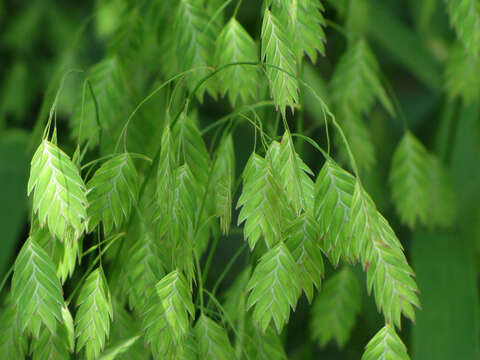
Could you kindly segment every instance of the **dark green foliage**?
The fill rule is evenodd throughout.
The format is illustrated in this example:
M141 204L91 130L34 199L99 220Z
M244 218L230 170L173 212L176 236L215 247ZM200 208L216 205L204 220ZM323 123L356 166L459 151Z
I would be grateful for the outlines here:
M480 151L478 144L480 11L478 0L408 1L400 5L379 0L184 0L168 1L96 0L92 2L0 1L2 32L0 131L3 136L0 185L4 191L4 271L0 314L0 359L240 359L318 359L409 360L409 352L424 359L475 358L479 347L474 243L478 242ZM12 240L24 233L15 255ZM445 238L457 240L448 254ZM443 268L435 277L431 262ZM415 259L413 268L408 260L413 248ZM439 235L417 235L435 229ZM25 130L34 127L30 141ZM16 194L23 187L25 200Z

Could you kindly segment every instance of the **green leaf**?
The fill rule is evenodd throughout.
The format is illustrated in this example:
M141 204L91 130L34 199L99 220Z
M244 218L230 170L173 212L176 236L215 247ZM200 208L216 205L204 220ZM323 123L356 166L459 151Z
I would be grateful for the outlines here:
M0 203L9 205L2 208L0 212L0 227L2 230L2 251L0 255L0 276L4 276L10 264L16 249L18 240L24 228L25 215L27 214L28 204L25 190L28 181L29 167L30 160L29 155L24 151L28 147L29 135L26 131L9 130L2 132L2 136L0 140L0 176L1 182Z
M191 297L191 293L187 281L181 272L174 270L161 279L156 286L156 292L152 294L148 302L145 313L143 315L143 328L145 332L145 342L151 345L155 357L165 357L172 356L175 352L177 348L181 348L189 330L190 322L190 318L193 318L195 310Z
M213 170L213 179L212 183L215 196L215 215L220 218L220 226L224 234L228 234L231 222L232 210L232 201L235 176L235 157L233 141L230 133L221 143L218 148Z
M247 307L250 308L255 305L253 316L254 321L262 331L265 331L273 318L277 331L281 332L282 328L289 318L290 312L290 308L294 309L301 291L301 286L296 264L294 259L285 245L282 242L262 256L247 286L250 293L247 303Z
M202 314L199 319L198 319L194 329L196 336L198 345L199 359L210 359L214 360L233 359L235 358L235 354L231 345L225 328L204 314Z
M253 152L244 170L243 177L243 189L237 204L237 208L242 207L238 217L238 225L245 221L244 230L244 237L249 243L252 250L262 236L268 248L271 248L280 241L281 237L283 212L287 205L286 200L282 194L281 189L274 176L273 170L268 161Z
M410 359L407 353L407 349L400 338L396 333L393 327L387 324L373 337L367 345L361 360L375 360L379 359L400 360L410 360Z
M324 164L317 178L315 185L315 216L319 223L320 231L323 235L322 246L334 266L338 265L341 256L347 254L348 240L348 235L345 229L350 217L350 212L355 184L355 179L351 174L344 170L331 160L327 160Z
M464 46L466 50L472 54L476 58L478 57L480 50L480 3L476 0L447 0L447 8L450 18L450 22L454 27L458 37Z
M258 62L257 47L254 41L248 33L236 19L232 18L225 26L218 37L216 44L216 53L215 55L217 67L221 67L233 63L249 62L254 63ZM258 79L260 75L256 67L249 65L236 65L224 69L218 74L221 92L225 95L228 91L228 95L231 105L235 106L239 99L243 104L256 98L258 91Z
M37 149L32 160L28 189L29 196L33 192L33 211L37 213L41 227L47 222L50 233L62 241L66 239L77 240L85 230L86 208L87 200L85 186L77 168L66 154L51 142L44 140Z
M437 0L425 0L427 1L417 2L415 1L411 3L411 13L414 19L416 26L420 33L427 33L431 32L432 21L440 4Z
M362 308L360 286L354 274L349 267L344 266L340 271L336 273L326 281L320 294L316 297L311 310L311 319L310 326L312 338L318 342L322 348L334 339L341 348L347 343L356 321L356 318Z
M302 214L294 220L291 226L286 232L286 245L290 251L296 263L302 289L307 297L308 301L311 302L314 294L314 287L319 289L321 284L321 280L324 274L324 266L321 251L318 244L320 236L320 232L316 220L311 216L306 214Z
M480 96L480 63L473 55L460 44L456 44L451 51L445 70L445 78L448 94L452 99L460 95L466 104L469 104L473 101L477 100Z
M407 263L401 244L385 218L377 211L375 205L358 180L357 180L353 197L350 219L348 227L352 242L350 248L350 257L359 257L367 273L367 287L370 293L373 289L377 308L382 311L388 323L400 326L402 313L414 322L415 316L414 306L421 307L417 294L418 290L413 271Z
M396 209L403 223L408 225L410 228L414 228L417 221L426 224L429 220L429 213L430 209L429 198L429 192L431 187L429 175L430 162L429 161L429 154L421 142L415 138L411 132L407 131L398 145L393 156L389 179L392 187L392 195Z
M42 324L46 327L51 334L56 334L57 322L62 322L62 316L61 309L63 304L62 289L55 272L55 267L48 255L34 239L30 237L23 246L14 264L14 272L12 282L12 295L16 304L18 318L20 322L20 329L22 333L26 330L34 336L38 338Z
M212 65L213 57L215 50L215 41L218 30L215 23L211 23L205 8L198 1L192 0L180 0L178 6L177 10L175 27L177 36L176 41L176 57L178 64L178 68L179 72L199 68L189 73L185 78L187 86L190 92L193 92L202 79L211 72L207 67ZM214 97L217 89L209 83L205 83L199 88L195 94L200 102L202 102L205 89Z
M456 200L451 180L444 166L437 157L430 155L428 160L429 164L429 181L430 185L428 194L430 210L428 226L432 227L447 227L453 224L456 216L457 208Z
M83 285L77 300L77 312L75 317L77 344L77 353L85 347L85 355L88 360L97 358L104 347L106 338L110 335L110 322L113 316L113 310L109 291L105 277L101 268L97 268L88 276Z
M412 327L410 347L413 359L432 360L466 359L477 359L480 352L480 348L478 306L479 302L477 261L473 252L473 244L471 232L461 234L454 232L447 233L443 232L416 232L413 237L411 251L413 265L416 271L418 284L421 290L421 297L423 308L418 314L415 326Z
M5 304L1 310L0 317L0 357L4 359L25 359L28 348L28 339L24 336L21 333L15 304L10 295Z
M31 89L30 76L27 65L24 61L17 61L12 64L11 68L7 69L4 76L0 92L1 96L0 105L0 122L3 128L7 118L10 117L14 119L16 124L27 118L26 111L31 107L34 93Z
M90 232L102 221L104 232L108 236L114 228L117 230L121 227L125 219L130 217L132 206L136 200L138 191L137 178L137 173L131 157L127 153L116 155L104 163L95 173L92 178L87 184L87 188L88 210L87 208L88 220L87 227Z
M291 43L286 34L286 30L275 16L266 8L264 13L261 37L262 43L261 56L262 60L266 62L266 72L270 85L270 90L276 106L281 111L283 116L285 116L285 109L287 105L293 110L299 99L299 89L297 80L292 76L296 75L296 64L295 55L291 48Z

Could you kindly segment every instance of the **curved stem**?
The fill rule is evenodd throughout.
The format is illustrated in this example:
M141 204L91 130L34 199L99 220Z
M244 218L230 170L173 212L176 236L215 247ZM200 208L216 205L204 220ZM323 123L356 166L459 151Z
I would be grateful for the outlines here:
M66 305L68 306L84 281L88 276L90 274L94 267L100 260L103 255L116 240L124 236L125 234L126 233L121 233L116 235L115 235L111 242L106 246L105 246L97 257L92 261L80 280L78 281L76 286L66 301Z
M228 273L233 265L241 254L245 249L248 246L245 242L236 252L227 265L222 273L218 278L212 290L212 294L215 295L218 288L222 282L225 277Z
M202 31L203 32L207 31L211 25L221 13L232 1L233 0L227 0L217 9L213 15L210 20L207 24Z
M217 247L219 241L220 235L218 235L214 237L214 240L211 246L209 251L204 269L204 277L203 275L204 286L208 275L211 265L213 258L213 256Z
M242 3L242 0L238 0L237 4L236 6L232 17L234 18L236 17Z
M197 67L180 73L174 76L166 81L156 88L142 100L139 103L128 117L126 122L123 127L118 139L115 147L115 151L117 151L119 144L123 135L124 141L124 146L126 149L126 135L128 128L130 122L143 105L147 102L162 89L169 84L175 80L184 76L192 72L207 69L212 69L209 67L204 66L200 67Z
M311 138L302 134L292 133L291 136L293 137L297 137L302 139L310 144L322 154L325 158L326 159L331 159L331 156L320 147L320 145Z
M5 285L8 279L13 272L14 268L14 264L12 264L7 273L4 277L0 285L0 293L2 292L3 288Z
M204 309L203 294L204 290L203 285L202 274L201 267L199 262L198 257L195 251L193 251L194 258L197 269L197 275L199 287L199 292L200 306L200 310L202 314L204 313Z

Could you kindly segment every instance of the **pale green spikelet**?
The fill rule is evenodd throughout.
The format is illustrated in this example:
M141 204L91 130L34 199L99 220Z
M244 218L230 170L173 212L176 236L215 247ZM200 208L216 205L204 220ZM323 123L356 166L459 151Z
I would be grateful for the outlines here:
M37 360L61 360L70 358L70 354L74 352L74 329L73 320L68 308L64 306L62 309L62 319L63 323L57 326L57 330L55 334L50 333L47 328L42 328L41 330L39 339L32 344L32 359Z
M403 223L413 228L418 221L426 225L428 220L430 208L429 197L430 184L429 171L429 154L423 145L411 132L407 131L398 145L393 156L389 179L392 187L392 195L396 209Z
M35 223L31 228L36 228L32 233L31 237L49 254L51 259L56 267L57 275L62 284L72 275L76 267L77 259L80 261L80 252L82 239L76 240L68 240L61 242L51 235L48 229L38 227Z
M254 306L253 317L254 321L261 330L265 332L272 319L278 332L280 332L290 316L290 310L295 308L301 290L301 286L296 264L294 259L285 244L280 243L263 255L255 269L247 287L250 292L247 303L248 309Z
M225 329L219 324L204 314L198 319L194 329L198 345L199 359L206 359L219 360L226 359L233 359L235 358L233 349L231 345Z
M198 126L197 121L196 114L188 114L183 113L175 125L172 130L172 137L176 143L177 149L175 152L176 154L180 153L183 160L188 165L196 180L196 181L204 191L207 187L208 179L208 171L206 171L210 166L210 157Z
M37 149L31 163L31 169L28 187L28 194L33 193L33 211L37 213L40 227L46 223L51 234L61 241L66 239L77 240L85 230L86 211L87 199L85 186L77 168L66 154L59 147L45 139Z
M336 106L346 106L351 109L354 113L364 113L369 111L375 99L378 99L388 112L393 114L393 107L379 79L379 65L372 51L367 43L363 38L354 43L340 59L333 75L331 84L332 88L332 100Z
M142 313L147 302L151 295L155 290L155 286L165 274L162 264L161 249L158 239L154 236L154 232L149 229L148 224L144 224L139 220L138 230L135 234L135 241L128 251L128 255L125 261L125 276L124 291L128 296L130 308L135 309L138 313Z
M268 326L267 330L262 332L262 331L255 327L251 319L249 319L247 323L247 333L248 335L245 340L245 352L248 356L247 358L263 360L277 359L280 360L287 360L288 358L285 352L281 337L277 334L273 325Z
M385 218L377 210L375 205L358 180L357 180L353 197L350 219L348 223L349 236L351 237L350 256L359 258L367 274L367 287L370 293L373 290L378 309L382 311L387 322L400 327L402 314L414 321L415 317L415 307L420 307L420 302L417 294L418 290L413 271L408 264L401 244Z
M313 175L313 173L309 167L304 163L296 152L294 147L292 138L289 132L286 132L283 137L281 142L278 156L272 157L269 159L278 164L277 166L282 186L284 188L286 196L298 215L302 209L309 208L306 204L305 194L303 194L304 185L309 181L309 175Z
M192 302L190 290L186 279L181 272L175 270L163 277L156 285L156 291L151 294L143 318L143 329L145 332L145 343L151 344L153 353L157 357L169 357L176 353L176 347L182 347L189 329L190 324L190 320L194 315L194 306Z
M138 195L137 174L136 170L130 155L123 153L115 156L105 162L94 174L91 180L87 183L88 215L88 230L91 231L102 221L104 232L108 236L114 229L118 230L122 225L125 219L130 217L131 210L135 202Z
M317 178L315 185L315 216L319 223L320 231L322 235L322 246L334 266L337 266L342 255L346 257L349 242L346 230L350 216L350 212L355 184L355 180L353 176L339 166L332 160L327 160L324 164Z
M38 243L33 239L29 237L23 246L15 262L12 283L12 294L16 305L17 315L20 322L19 326L22 333L26 331L37 338L40 334L41 327L43 326L52 334L56 334L58 323L62 321L62 313L61 311L63 303L62 289L59 281L56 275L55 267L48 255Z
M101 268L97 268L88 276L80 291L79 297L76 302L77 310L75 318L75 328L77 343L76 349L77 353L84 349L85 356L87 360L92 360L97 358L104 347L107 339L110 333L110 325L113 315L112 303L107 283Z
M216 44L216 63L219 68L228 64L245 62L248 63L258 63L257 46L248 33L236 19L232 18L225 26L218 37ZM234 106L239 102L244 103L256 98L258 91L258 87L257 83L260 75L255 66L251 65L237 65L227 68L218 74L221 91L224 96L227 92L231 105Z
M365 351L362 357L362 360L375 360L379 359L400 360L411 360L407 353L407 348L397 334L392 326L387 324L372 338L366 346Z
M271 248L280 241L283 224L282 219L283 210L287 206L286 200L282 194L280 186L273 174L273 170L267 161L259 155L253 153L245 167L243 175L243 189L237 204L237 208L242 207L238 219L238 225L245 221L244 228L244 235L252 250L262 236L268 248Z
M277 108L281 111L284 117L287 105L293 110L298 101L299 95L299 89L297 80L292 76L296 76L296 64L295 55L290 46L290 40L284 28L275 15L266 8L264 13L261 38L262 40L261 53L262 59L266 64L266 73L269 81L271 93Z
M198 1L192 0L180 0L177 9L175 26L176 32L176 53L177 67L180 72L198 68L185 76L186 82L189 92L193 92L202 79L212 71L208 67L212 65L215 48L215 41L218 30L216 23L211 23L205 8ZM201 85L195 94L200 101L202 101L206 90L213 96L215 96L216 90L214 84L210 83Z
M320 294L316 297L311 310L311 319L310 326L312 338L318 342L320 346L325 347L331 340L335 340L339 347L343 347L349 339L352 330L355 324L356 318L362 307L362 298L359 283L351 269L345 266L337 273L325 281L324 285Z
M476 100L480 97L480 63L478 59L474 57L471 53L464 48L462 44L456 44L451 51L445 70L445 74L446 88L450 97L454 98L460 95L466 104L469 104Z
M450 18L450 22L454 27L458 37L467 51L477 59L480 51L480 3L476 0L446 0L447 8Z
M25 359L28 348L28 338L22 335L20 329L15 303L10 295L5 302L4 306L1 308L0 319L0 357L4 359Z
M286 239L286 245L289 249L296 263L302 289L304 292L309 302L311 302L313 298L315 288L319 289L321 284L321 280L324 274L324 266L321 251L319 244L320 233L318 225L315 218L311 215L307 214L302 214L295 219L285 233Z
M220 218L220 226L223 233L228 234L231 222L232 211L233 191L235 176L235 158L233 141L231 135L228 135L219 146L216 157L213 169L213 179L212 184L214 185L215 203L215 215Z

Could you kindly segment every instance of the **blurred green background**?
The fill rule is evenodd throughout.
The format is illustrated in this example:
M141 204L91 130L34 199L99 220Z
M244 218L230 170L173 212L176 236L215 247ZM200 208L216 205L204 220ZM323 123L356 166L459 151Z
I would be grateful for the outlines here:
M405 247L409 260L417 275L423 309L418 312L416 325L405 322L401 334L413 360L450 359L468 360L480 358L479 345L480 205L480 101L465 102L450 96L446 90L444 69L455 40L455 34L450 26L443 0L350 0L323 0L328 21L326 56L305 68L304 79L328 99L327 85L336 62L347 46L343 32L353 31L363 34L371 44L380 63L385 82L399 110L395 119L376 108L367 122L376 148L376 165L362 175L379 208L391 222ZM135 1L0 0L0 227L2 231L0 254L0 272L5 275L28 231L28 204L26 194L30 157L37 143L41 125L47 116L63 76L71 69L87 69L106 55L119 30L129 31L126 17ZM393 210L389 188L386 180L394 148L403 134L402 119L431 152L435 152L448 167L455 190L457 202L457 215L455 225L447 230L428 231L424 229L413 232L399 224ZM292 359L360 359L364 346L382 325L383 320L364 287L363 311L344 350L331 343L323 350L309 344L307 303L302 297L285 337L287 352ZM155 31L145 36L143 46L149 49L132 62L128 71L129 81L136 81L140 99L148 93L146 85L161 79L160 63L156 60L162 49ZM59 133L69 134L69 121L81 90L81 78L74 72L67 77L57 108ZM321 109L315 100L305 96L305 128L314 139L323 139ZM258 39L261 6L259 0L244 0L238 19ZM225 114L225 104L208 99L201 112L203 124ZM228 245L219 245L211 276L220 273L234 250ZM300 148L303 157L317 172L321 163L309 149ZM243 164L251 149L250 140L239 146L238 162ZM64 144L67 150L74 146L64 134ZM236 244L242 242L241 235L233 235L231 241ZM364 285L364 273L357 267L357 274Z

